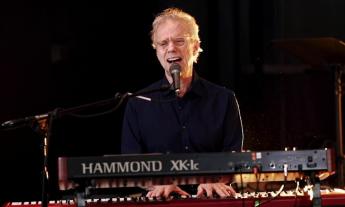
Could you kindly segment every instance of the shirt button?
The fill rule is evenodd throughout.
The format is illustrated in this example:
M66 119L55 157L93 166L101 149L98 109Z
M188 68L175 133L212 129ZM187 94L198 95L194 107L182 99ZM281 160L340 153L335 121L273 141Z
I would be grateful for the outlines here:
M182 129L186 129L186 126L184 125L183 124Z
M185 146L185 150L188 150L190 148L187 146Z

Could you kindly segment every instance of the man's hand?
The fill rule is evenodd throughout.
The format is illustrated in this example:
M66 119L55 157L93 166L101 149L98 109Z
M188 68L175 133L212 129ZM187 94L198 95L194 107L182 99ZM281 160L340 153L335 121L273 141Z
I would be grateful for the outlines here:
M206 195L208 197L213 197L213 193L219 194L217 195L221 197L226 197L235 196L236 193L234 189L229 185L227 185L223 183L204 183L206 184L201 184L198 186L197 193L196 197L202 197Z
M176 185L172 184L173 185L156 185L151 188L147 194L146 197L151 197L149 198L155 197L159 198L160 197L169 198L170 194L173 192L177 193L181 195L184 195L189 196L189 194L188 193L184 191Z

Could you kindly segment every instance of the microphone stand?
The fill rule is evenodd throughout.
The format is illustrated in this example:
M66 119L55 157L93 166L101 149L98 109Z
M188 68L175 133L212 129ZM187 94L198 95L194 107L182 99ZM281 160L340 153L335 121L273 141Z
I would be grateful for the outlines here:
M58 109L56 109L51 112L47 113L49 114L47 119L40 123L39 121L39 125L41 130L42 128L45 133L44 132L43 139L42 149L43 155L42 174L42 193L41 197L42 201L42 207L48 207L48 189L47 191L49 178L48 167L48 150L49 142L52 132L52 125L53 121L58 113Z
M92 107L96 107L105 106L117 101L118 101L114 109L115 111L120 107L124 100L132 97L145 98L141 95L167 90L172 87L168 85L164 85L159 88L144 90L134 93L128 93L122 94L117 93L114 98L107 99L74 107L66 109L57 108L47 113L13 120L6 121L1 124L1 128L4 129L8 128L10 129L14 129L28 125L33 125L31 124L37 121L39 128L34 130L42 133L40 133L43 137L42 146L43 161L42 166L42 195L41 199L42 203L42 207L48 207L48 185L49 177L48 162L48 158L49 142L52 135L52 125L54 120L62 117L66 115L76 113Z

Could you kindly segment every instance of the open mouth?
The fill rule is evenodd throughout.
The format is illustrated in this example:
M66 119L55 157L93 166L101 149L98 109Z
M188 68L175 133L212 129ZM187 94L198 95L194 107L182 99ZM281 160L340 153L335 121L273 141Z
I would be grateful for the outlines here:
M173 58L168 58L167 61L169 63L178 62L182 60L182 58L178 57L171 57Z

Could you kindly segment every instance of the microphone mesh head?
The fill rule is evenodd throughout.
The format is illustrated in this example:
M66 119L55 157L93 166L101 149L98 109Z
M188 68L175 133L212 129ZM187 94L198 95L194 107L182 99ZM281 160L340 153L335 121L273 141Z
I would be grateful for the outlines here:
M181 66L177 63L173 62L175 63L172 63L169 70L170 70L170 73L176 73L181 71Z

